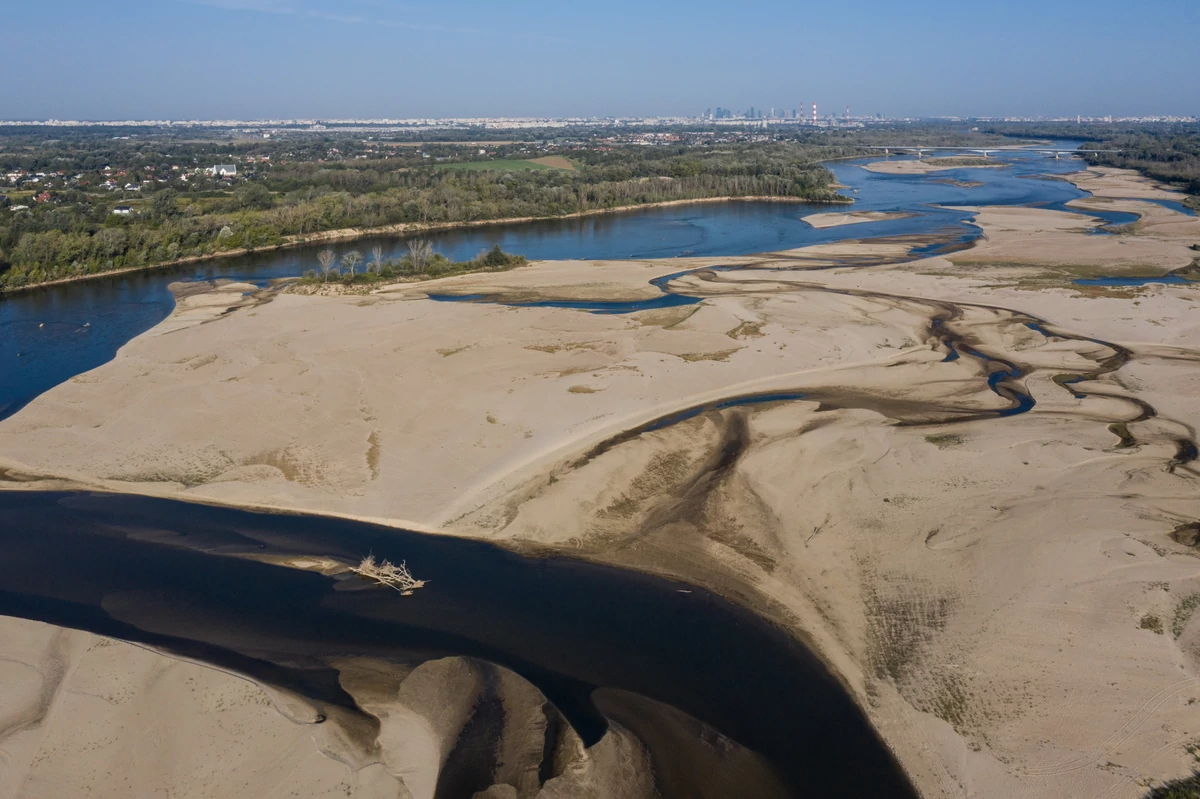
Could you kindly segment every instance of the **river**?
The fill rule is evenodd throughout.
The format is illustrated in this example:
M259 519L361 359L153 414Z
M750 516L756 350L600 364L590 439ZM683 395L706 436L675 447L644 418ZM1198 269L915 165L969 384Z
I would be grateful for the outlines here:
M964 212L952 210L950 206L1034 204L1054 208L1088 195L1064 180L1036 180L1041 175L1061 175L1082 169L1082 161L1007 153L999 158L1010 166L1004 169L968 168L920 176L879 174L863 169L860 161L831 164L831 169L855 201L854 211L905 211L916 215L905 219L816 229L801 220L806 215L830 211L830 206L763 202L707 203L636 210L583 218L491 226L428 234L438 251L453 259L466 259L495 244L531 259L605 259L743 255L860 238L952 231L967 241L979 233ZM123 344L163 320L175 307L170 282L227 279L257 282L299 275L316 266L316 252L328 244L213 260L185 266L103 277L0 297L0 419L10 416L38 395L72 377L109 361ZM368 238L334 245L336 251L368 251L378 243L389 258L401 256L407 239L393 236ZM1133 215L1106 213L1110 223L1132 222ZM983 183L971 189L946 181Z
M906 777L841 684L803 644L736 605L696 587L562 558L526 558L484 543L313 516L256 513L140 497L39 492L0 492L0 612L135 641L290 688L320 703L355 709L331 670L293 668L297 659L328 652L415 661L451 655L474 657L513 670L537 686L588 744L597 740L608 723L601 696L647 697L681 710L763 756L789 796L915 796ZM1085 194L1066 181L1036 178L1078 170L1082 162L1006 153L1006 169L961 169L919 177L875 174L852 162L831 166L860 211L911 211L912 218L817 230L800 220L829 206L729 202L651 209L588 218L449 231L431 236L438 251L459 260L495 243L534 259L589 259L740 255L850 239L937 233L969 239L979 232L955 205L1022 204L1056 207ZM316 247L308 247L55 286L0 300L0 419L62 381L110 360L123 344L165 318L173 306L170 282L223 278L258 282L301 273L314 265ZM414 563L431 586L402 601L384 589L352 590L354 582L263 562L262 556L321 555L352 563L366 552ZM655 752L656 766L683 775L691 744L680 740L674 750ZM400 255L404 240L393 237L338 244L339 251L383 246L387 255ZM1016 369L993 369L989 384L1000 393ZM706 795L700 787L664 786L666 795ZM738 402L778 401L792 394L738 398ZM1012 412L1025 410L1024 395L1012 394ZM1111 223L1131 221L1130 215L1113 215ZM778 796L748 787L746 795ZM675 424L678 414L651 425ZM982 182L970 188L947 181ZM984 357L958 344L965 356Z

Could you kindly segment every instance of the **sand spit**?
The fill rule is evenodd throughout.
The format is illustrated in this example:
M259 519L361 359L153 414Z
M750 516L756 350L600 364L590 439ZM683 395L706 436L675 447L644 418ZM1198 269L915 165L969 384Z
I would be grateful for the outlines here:
M849 213L824 213L805 216L801 220L816 228L820 229L859 223L899 220L914 217L914 213L897 212L861 211Z
M1077 276L1183 268L1194 260L1192 229L1149 210L1135 235L1087 235L1100 222L1086 214L1008 207L972 209L986 236L972 250L904 263L902 243L850 243L745 259L542 263L505 273L396 286L367 297L281 295L251 308L204 318L189 297L168 336L155 329L127 344L112 362L58 386L0 425L0 485L14 490L68 485L394 520L686 579L754 608L808 640L845 681L926 797L1140 797L1150 784L1190 773L1200 728L1200 612L1200 560L1185 531L1200 520L1200 473L1192 459L1200 410L1200 289L1188 284L1082 289ZM668 289L704 299L698 304L611 316L562 308L428 301L430 291L515 299L648 299L659 293L648 281L688 269ZM440 727L419 746L403 741L418 710L402 702L377 738L386 772L416 796L428 795ZM616 737L586 754L595 780L636 782L646 763L634 737ZM58 764L62 781L130 770L113 749ZM552 792L508 778L494 797L587 795ZM7 637L3 657L29 663L45 646ZM1104 171L1107 190L1126 198L1140 181ZM785 391L789 400L737 406L728 400ZM29 752L76 750L83 744L26 743ZM134 719L108 709L97 715L120 731ZM10 785L34 778L35 765L14 765ZM39 689L31 687L10 697L14 707Z
M980 159L936 158L927 160L907 159L899 160L885 160L868 163L863 166L865 170L883 174L917 175L969 168L973 169L984 168L1006 168L1006 164L1002 162L992 164L976 163Z

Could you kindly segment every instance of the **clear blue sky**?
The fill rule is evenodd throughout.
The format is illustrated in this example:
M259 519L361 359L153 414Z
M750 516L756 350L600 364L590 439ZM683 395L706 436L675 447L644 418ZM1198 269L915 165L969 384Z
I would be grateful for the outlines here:
M609 0L600 3L449 0L0 0L6 66L0 74L0 118L31 119L361 117L686 114L712 107L791 107L816 100L826 110L893 115L1200 114L1200 0L1006 0L1002 3L940 0L826 0L657 1Z

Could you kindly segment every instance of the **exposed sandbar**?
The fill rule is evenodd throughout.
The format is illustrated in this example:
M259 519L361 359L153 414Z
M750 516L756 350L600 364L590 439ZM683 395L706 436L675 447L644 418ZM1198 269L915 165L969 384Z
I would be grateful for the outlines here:
M802 217L803 221L815 228L821 229L845 225L884 221L891 221L915 217L915 213L902 212L858 211L860 212L840 213L833 212L814 214Z
M1180 457L1200 421L1198 287L1179 285L1081 291L1074 276L1184 267L1196 256L1178 220L1126 236L1087 235L1099 222L1085 213L1002 207L972 209L986 237L968 251L906 263L902 242L853 242L722 262L742 269L709 271L713 259L539 263L509 272L393 286L369 296L279 296L218 316L213 309L246 301L237 288L182 299L172 318L122 347L113 361L50 390L0 426L0 464L6 488L84 486L235 504L336 513L475 537L683 578L744 602L811 643L844 680L927 797L959 797L967 785L980 797L1140 796L1147 783L1187 774L1195 763L1185 744L1200 735L1200 615L1184 612L1200 587L1195 549L1172 533L1199 518L1197 466ZM649 280L690 268L702 269L671 284L703 303L624 315L601 315L561 308L429 301L430 291L519 299L647 299L659 295ZM387 773L414 791L428 787L444 736L403 743L422 723L379 700L393 727L379 741ZM54 759L59 778L87 785L91 775L126 769L119 751L108 748L77 760ZM593 775L638 772L637 744L623 738L593 757ZM727 400L768 391L802 392L804 400L739 406ZM42 744L30 738L14 779L34 774ZM6 637L0 653L27 659L37 647ZM992 391L987 375L1009 368L1020 372ZM1004 416L1026 392L1037 403L1024 414ZM655 421L697 406L707 409L673 425ZM64 738L56 751L86 752L83 740ZM112 736L143 722L118 714ZM130 681L130 694L152 690L149 675ZM12 701L40 691L33 677Z

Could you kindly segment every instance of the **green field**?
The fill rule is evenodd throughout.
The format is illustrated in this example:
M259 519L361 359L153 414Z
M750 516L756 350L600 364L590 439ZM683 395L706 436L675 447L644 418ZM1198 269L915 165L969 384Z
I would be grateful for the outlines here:
M514 160L500 159L500 160L451 163L441 163L436 166L441 169L449 169L473 171L501 171L544 170L556 169L557 167L528 160Z

